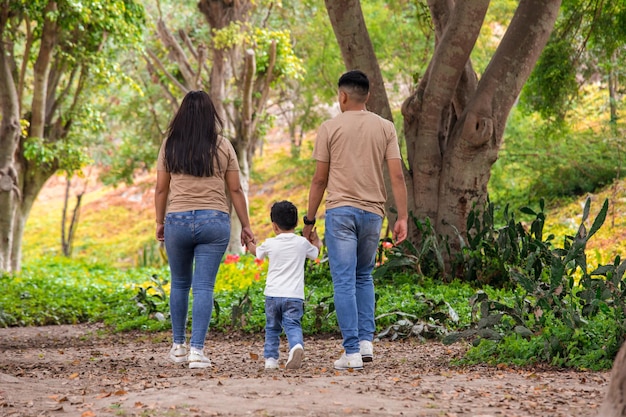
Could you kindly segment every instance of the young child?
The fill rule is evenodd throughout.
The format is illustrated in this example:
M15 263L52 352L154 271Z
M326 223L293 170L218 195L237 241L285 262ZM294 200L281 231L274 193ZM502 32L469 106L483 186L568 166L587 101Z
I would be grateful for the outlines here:
M272 205L270 214L275 237L269 238L257 247L253 240L247 243L247 249L259 259L268 258L269 262L265 291L266 332L264 349L265 369L278 369L280 335L283 329L287 337L290 349L288 358L285 369L296 369L300 367L304 354L301 321L304 310L304 265L306 258L316 259L322 244L316 233L313 238L313 244L307 239L294 233L295 228L298 222L298 210L290 201L280 201Z

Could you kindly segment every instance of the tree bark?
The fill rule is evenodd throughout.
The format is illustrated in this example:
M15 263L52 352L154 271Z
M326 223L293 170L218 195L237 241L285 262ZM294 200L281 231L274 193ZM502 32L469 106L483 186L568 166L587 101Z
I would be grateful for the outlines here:
M455 233L452 226L458 230L462 236L466 233L466 219L474 204L480 207L487 199L487 184L489 180L492 166L497 159L508 115L548 40L558 15L560 1L522 0L502 40L457 123L451 131L447 150L444 157L439 194L437 223L437 230L444 235L452 237Z
M14 63L11 58L12 54L6 48L6 43L0 39L0 107L2 114L0 121L0 149L4 150L0 154L0 271L13 271L12 258L14 219L21 199L18 175L14 160L20 137L20 124L18 94L13 73ZM8 6L5 2L0 10L0 33L4 32L8 23Z

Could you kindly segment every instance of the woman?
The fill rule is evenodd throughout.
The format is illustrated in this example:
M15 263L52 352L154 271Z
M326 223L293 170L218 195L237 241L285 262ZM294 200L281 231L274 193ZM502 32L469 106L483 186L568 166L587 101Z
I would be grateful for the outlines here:
M205 368L211 366L209 358L204 355L203 348L212 312L214 284L220 263L229 242L230 232L229 206L226 194L227 187L233 204L242 226L241 238L242 244L255 239L250 227L245 197L240 184L237 158L231 143L220 135L222 123L208 94L202 91L192 91L185 96L178 111L169 125L167 137L160 149L157 165L157 182L155 191L156 233L157 240L164 241L169 261L171 276L170 306L173 336L173 345L168 356L171 360L178 363L187 361L190 368ZM186 326L190 288L193 292L192 329L188 352L186 342Z

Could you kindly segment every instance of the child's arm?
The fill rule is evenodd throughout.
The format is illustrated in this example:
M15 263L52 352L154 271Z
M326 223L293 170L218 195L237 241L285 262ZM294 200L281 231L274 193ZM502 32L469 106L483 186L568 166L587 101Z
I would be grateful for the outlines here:
M255 256L257 251L256 252L257 247L255 243L256 242L250 241L246 243L246 246L249 252Z

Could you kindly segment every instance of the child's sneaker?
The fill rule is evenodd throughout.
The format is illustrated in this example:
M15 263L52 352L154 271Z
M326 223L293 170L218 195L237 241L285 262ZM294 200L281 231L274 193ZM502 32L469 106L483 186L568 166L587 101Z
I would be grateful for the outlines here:
M288 359L285 366L286 369L296 369L300 368L304 353L303 347L301 344L297 344L290 350L289 354Z
M188 357L189 369L206 368L211 366L211 362L209 358L204 355L203 351L194 349L192 348Z
M363 363L364 362L372 362L373 360L373 346L372 342L366 340L362 340L359 342L360 346L360 351Z
M188 353L187 347L183 344L178 344L174 343L169 353L169 359L175 363L179 363L186 362Z
M265 369L278 369L279 367L279 363L277 359L273 358L266 358L265 361Z
M347 369L362 370L363 368L363 361L360 352L350 354L346 354L345 351L340 358L340 359L334 362L334 368L338 370L349 370Z

